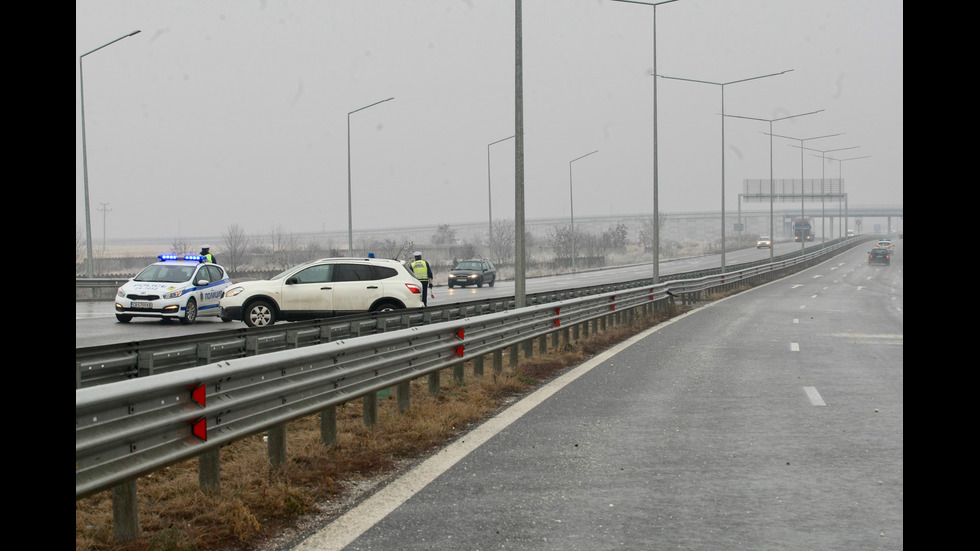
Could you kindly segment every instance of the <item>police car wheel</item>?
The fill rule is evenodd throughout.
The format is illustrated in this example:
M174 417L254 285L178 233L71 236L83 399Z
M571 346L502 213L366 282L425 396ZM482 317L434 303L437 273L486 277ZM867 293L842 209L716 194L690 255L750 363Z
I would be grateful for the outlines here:
M116 320L122 323L127 323L131 321L133 316L127 315L116 314Z
M275 312L267 302L263 301L257 301L248 306L245 312L244 321L249 327L265 326L269 326L274 324L276 320Z
M190 299L185 307L185 316L180 318L180 322L183 324L193 324L196 320L198 316L198 311L195 299Z

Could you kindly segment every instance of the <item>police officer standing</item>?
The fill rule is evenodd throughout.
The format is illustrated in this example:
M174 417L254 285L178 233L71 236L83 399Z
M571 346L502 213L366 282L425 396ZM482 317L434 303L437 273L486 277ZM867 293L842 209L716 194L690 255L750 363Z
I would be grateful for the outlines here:
M423 305L427 307L428 286L429 282L433 277L433 273L430 264L426 261L422 259L422 253L419 251L415 251L414 256L415 260L410 264L413 274L422 284L422 297Z
M216 263L215 256L209 252L209 244L204 244L206 245L202 245L202 249L199 255L203 257L202 262L212 263Z

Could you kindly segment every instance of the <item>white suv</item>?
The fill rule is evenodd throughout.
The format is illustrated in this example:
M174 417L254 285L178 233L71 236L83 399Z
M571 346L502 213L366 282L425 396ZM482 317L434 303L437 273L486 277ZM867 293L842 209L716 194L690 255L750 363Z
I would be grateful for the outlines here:
M277 321L290 321L321 318L352 313L423 307L421 283L398 261L374 258L325 258L293 267L269 279L237 283L227 289L220 301L220 315L223 320L241 320L251 327L272 325Z

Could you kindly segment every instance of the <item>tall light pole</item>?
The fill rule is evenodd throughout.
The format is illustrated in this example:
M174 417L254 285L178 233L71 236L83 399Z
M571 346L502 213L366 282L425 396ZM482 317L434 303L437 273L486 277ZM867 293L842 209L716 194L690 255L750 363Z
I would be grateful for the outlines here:
M574 218L573 193L572 182L572 163L593 154L599 152L596 150L571 160L569 163L569 179L570 201L571 227L571 258L572 260L571 265L573 274L576 271L575 266L575 241Z
M502 142L515 137L513 135L490 143L487 147L488 181L488 210L489 230L488 237L489 249L488 258L493 259L493 240L492 217L492 193L491 188L490 151L490 147L495 144Z
M804 142L811 140L833 137L842 135L842 133L804 138L800 138L778 135L774 136L800 141L801 167L801 224L804 217L805 219L805 209L804 205L805 199L804 164ZM801 253L805 253L805 236L801 235Z
M815 111L771 119L766 119L753 117L734 115L723 115L730 117L767 122L769 126L770 157L769 161L770 169L770 188L769 192L770 196L770 230L769 235L771 243L775 241L774 228L774 195L773 164L772 131L773 123L785 120L818 113L823 111L823 109ZM770 261L774 259L774 245L769 247Z
M523 53L522 4L521 0L515 0L515 309L526 306L526 259L525 226L524 182L524 136L523 113Z
M105 256L106 250L106 223L107 213L112 211L108 207L109 203L101 203L99 210L103 215L103 242L102 255Z
M140 30L136 30L79 56L79 68L81 117L83 168L84 196L85 219L86 225L87 260L87 278L94 278L94 269L91 224L89 190L87 160L87 152L84 101L83 58L114 43L126 38L130 37L141 32Z
M825 187L825 179L826 153L854 149L861 146L851 146L849 147L839 148L824 150L802 147L800 148L806 150L819 152L822 159L821 186L821 200L822 234L822 245L826 239L825 222L826 218L825 211L825 198L826 194ZM839 202L839 208L840 206L840 199Z
M726 208L725 193L725 105L724 94L725 86L733 84L775 76L781 75L791 71L792 69L774 73L725 82L717 82L659 75L662 78L698 83L714 85L719 86L721 90L721 197L721 243L722 247L721 258L721 272L724 273L726 268L726 253L725 214Z
M395 98L391 97L351 111L347 115L347 149L348 171L348 232L349 242L348 257L353 256L352 227L352 213L351 161L350 132L350 115L368 108L394 99Z
M871 157L871 155L864 156L854 157L843 159L838 159L827 157L828 160L837 161L839 164L839 179L843 185L842 169L844 161L849 161ZM848 216L846 204L845 209L843 217L844 224L843 228L840 233L846 237L846 232L848 227L847 214Z
M657 130L658 125L657 86L657 80L654 76L653 83L653 262L652 283L656 285L659 281L659 246L660 236L658 185L658 153ZM645 2L637 0L612 0L614 1L644 5L653 7L653 63L652 74L657 75L656 8L660 5L673 2L678 0L665 0L658 2Z

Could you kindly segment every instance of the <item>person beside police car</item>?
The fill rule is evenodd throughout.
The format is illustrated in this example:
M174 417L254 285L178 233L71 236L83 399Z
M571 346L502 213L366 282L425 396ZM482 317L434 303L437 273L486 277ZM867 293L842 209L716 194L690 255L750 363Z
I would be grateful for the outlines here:
M422 284L422 296L423 306L427 306L428 288L429 283L433 278L433 273L430 265L427 261L422 259L422 253L419 251L414 251L414 260L410 264L411 271L415 278L419 280Z
M199 253L202 258L201 262L205 262L209 263L216 264L216 257L210 253L208 244L202 245L201 253Z

